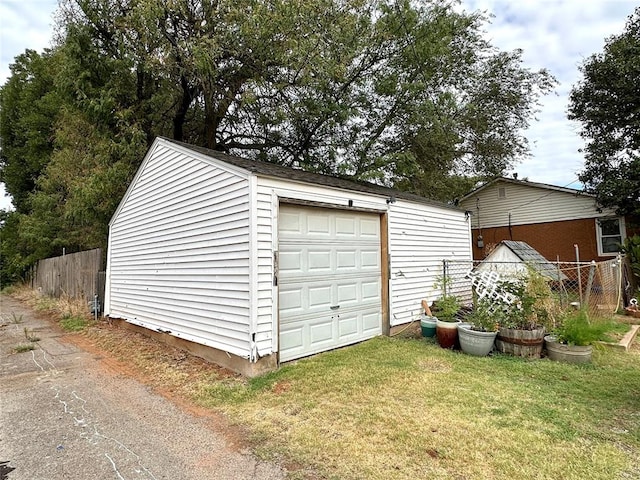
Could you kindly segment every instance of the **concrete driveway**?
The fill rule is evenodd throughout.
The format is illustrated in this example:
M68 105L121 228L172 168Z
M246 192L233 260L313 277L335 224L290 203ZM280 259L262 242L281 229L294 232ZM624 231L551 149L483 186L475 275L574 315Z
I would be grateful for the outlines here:
M115 479L120 480L199 479L284 479L287 473L280 466L260 461L249 452L235 446L207 419L186 412L131 378L100 368L100 358L64 341L64 335L51 324L14 299L3 295L0 299L0 480L60 480ZM29 343L25 337L25 327L28 335L40 337L33 350L15 353L16 345Z

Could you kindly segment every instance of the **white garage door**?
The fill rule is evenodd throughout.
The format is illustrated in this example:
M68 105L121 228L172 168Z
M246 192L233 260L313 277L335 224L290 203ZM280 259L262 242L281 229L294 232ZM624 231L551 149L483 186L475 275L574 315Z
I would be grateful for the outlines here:
M279 312L280 328L279 339L280 361L286 361L361 341L381 334L381 283L380 220L378 215L374 214L319 208L281 205L279 215Z

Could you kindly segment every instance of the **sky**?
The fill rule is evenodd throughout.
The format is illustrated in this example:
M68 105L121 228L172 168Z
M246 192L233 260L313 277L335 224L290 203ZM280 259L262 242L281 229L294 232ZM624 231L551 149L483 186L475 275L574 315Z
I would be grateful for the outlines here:
M574 84L582 78L578 66L592 54L602 52L606 37L623 32L627 18L639 3L635 0L462 0L461 8L471 11L478 10L486 11L494 16L485 27L487 37L498 49L510 51L519 48L523 50L524 65L532 70L547 69L559 82L555 92L542 98L540 111L526 133L530 144L531 156L513 168L520 179L526 178L531 181L581 189L576 177L583 165L583 158L579 150L584 144L578 133L580 125L566 119L569 92ZM50 45L53 31L53 14L57 5L57 0L0 0L0 84L5 83L10 74L9 65L16 56L28 48L41 51ZM11 200L4 195L4 188L0 184L0 208L7 209Z

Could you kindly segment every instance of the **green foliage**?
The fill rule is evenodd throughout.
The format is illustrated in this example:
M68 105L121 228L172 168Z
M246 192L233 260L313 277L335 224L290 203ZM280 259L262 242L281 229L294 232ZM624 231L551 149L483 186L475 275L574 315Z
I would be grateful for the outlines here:
M616 328L613 323L600 320L590 319L585 309L568 314L554 331L559 341L566 344L580 346L590 345L597 341L607 339L606 334Z
M108 222L155 136L165 136L222 151L319 172L390 185L449 202L469 189L478 178L501 173L528 152L523 130L533 116L538 98L552 89L555 80L545 71L530 71L522 65L521 51L499 52L483 37L484 12L461 12L448 1L303 0L299 2L251 0L208 2L145 0L67 0L59 12L57 45L42 55L28 51L16 58L9 81L0 90L2 178L13 197L18 213L2 225L2 281L17 281L38 258L105 246Z
M76 316L66 316L60 320L60 324L63 329L68 332L76 332L84 330L88 326L88 321L82 317Z
M528 268L527 274L518 279L507 281L502 281L499 287L504 291L515 296L516 300L511 304L504 303L500 309L503 313L502 320L502 327L533 330L542 326L549 330L554 328L562 314L561 307L549 284L549 280L532 268Z
M32 343L22 343L17 345L12 349L14 353L21 353L33 350L35 349L35 345Z
M584 77L570 92L569 118L581 122L582 128L580 133L587 143L585 150L585 167L578 177L589 192L595 193L600 205L616 209L619 214L640 214L640 124L640 98L638 94L640 82L640 8L638 6L628 20L624 31L607 39L603 52L588 57L580 68Z
M456 315L460 310L460 303L456 296L450 295L444 295L443 297L434 302L434 306L433 313L439 320L447 322L452 322L457 321Z
M0 90L0 136L2 140L2 149L0 153L0 181L4 182L6 190L12 196L14 208L19 212L26 213L29 209L28 196L35 188L36 180L48 163L53 147L54 125L62 103L55 93L55 81L56 59L54 53L48 50L41 55L31 49L18 56L10 66L11 76Z
M467 322L471 323L473 330L488 332L493 332L498 330L503 322L504 314L500 307L496 308L491 302L485 299L477 300L475 307L464 319Z
M626 255L629 259L631 266L631 270L633 274L636 278L636 282L640 285L640 235L637 234L632 237L627 237L622 245L621 252Z

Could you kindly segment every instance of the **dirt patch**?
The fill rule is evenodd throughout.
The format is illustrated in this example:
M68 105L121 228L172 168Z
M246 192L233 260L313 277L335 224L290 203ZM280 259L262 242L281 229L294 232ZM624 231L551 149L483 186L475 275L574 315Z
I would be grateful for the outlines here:
M80 333L71 333L64 335L62 339L92 354L104 372L112 376L123 376L131 378L149 387L189 414L204 419L210 426L223 435L232 449L239 451L250 447L249 436L240 426L232 425L223 414L198 405L192 401L194 389L203 382L214 379L222 379L240 376L233 372L194 356L182 350L162 344L141 334L101 322Z

